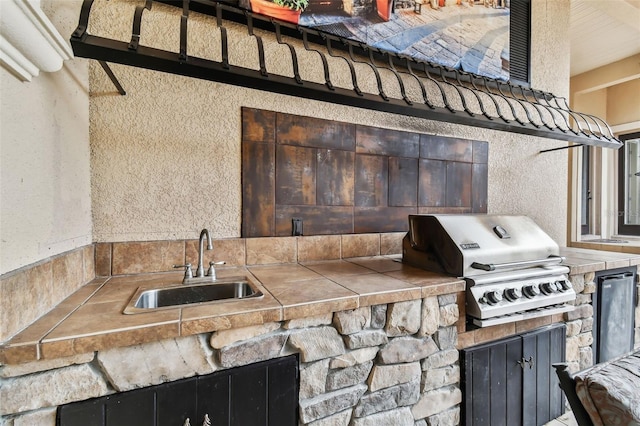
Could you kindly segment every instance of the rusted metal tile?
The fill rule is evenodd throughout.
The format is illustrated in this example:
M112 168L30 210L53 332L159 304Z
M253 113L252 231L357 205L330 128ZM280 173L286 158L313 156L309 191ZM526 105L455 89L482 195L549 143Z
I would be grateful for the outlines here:
M354 233L379 232L404 232L408 231L408 215L417 213L417 207L356 207L354 211Z
M419 150L420 135L416 133L357 125L356 130L356 153L362 153L401 157L406 157L415 158L419 157L420 148Z
M418 206L418 184L419 178L418 159L409 158L389 157L389 206L405 207Z
M275 194L274 190L275 162L275 145L271 144L248 142L243 142L242 149L242 195L243 199L242 216L242 228L241 233L242 237L258 237L275 235Z
M485 162L484 164L473 164L472 171L472 209L473 213L486 213L488 205L488 166Z
M484 164L488 163L488 158L489 146L488 142L482 141L473 141L473 163L484 163Z
M353 227L353 207L325 206L302 206L276 205L276 236L292 236L292 218L300 218L303 222L303 235L349 234L354 232Z
M284 145L277 145L276 150L275 196L276 203L284 205L314 205L316 202L316 149Z
M467 214L472 213L471 207L418 207L418 213L421 214Z
M277 143L300 146L354 151L355 147L355 124L346 123L315 118L279 113L277 115Z
M446 193L446 206L455 207L471 207L472 164L457 162L447 162L446 167L447 174Z
M317 196L317 204L331 206L354 206L355 172L355 153L347 151L317 149L317 180L316 184Z
M437 160L421 159L419 165L418 206L429 206L440 207L445 206L446 198L446 162Z
M355 193L354 197L355 205L361 207L366 207L387 206L388 200L388 178L389 174L387 157L360 154L356 154L355 165Z
M276 112L243 107L241 111L242 119L242 141L265 142L275 142L275 132Z
M439 160L445 160L463 162L473 162L473 141L469 140L422 134L420 138L420 157Z

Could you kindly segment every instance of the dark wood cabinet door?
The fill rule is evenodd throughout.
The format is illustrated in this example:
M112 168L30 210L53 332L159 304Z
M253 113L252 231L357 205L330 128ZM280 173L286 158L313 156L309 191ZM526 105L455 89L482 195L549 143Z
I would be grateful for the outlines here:
M554 363L564 362L566 341L564 324L560 324L522 335L523 357L526 362L523 371L523 387L524 407L523 425L530 425L535 426L544 424L560 416L563 412L563 403L561 390L555 372L551 366Z
M562 414L562 395L551 364L565 361L565 327L563 323L539 329L532 332L461 350L463 405L463 424L470 426L489 426L542 425Z
M183 426L188 418L191 426L201 426L207 416L212 426L296 426L298 417L298 395L299 381L297 356L292 356L261 362L246 366L219 371L205 376L200 376L74 403L58 407L57 426Z
M518 356L521 352L521 341L519 337L514 337L496 342L478 346L462 351L464 373L462 386L465 397L464 407L464 424L470 426L479 426L483 425L492 426L510 426L519 424L521 413L521 372L517 363ZM473 398L465 398L470 394Z

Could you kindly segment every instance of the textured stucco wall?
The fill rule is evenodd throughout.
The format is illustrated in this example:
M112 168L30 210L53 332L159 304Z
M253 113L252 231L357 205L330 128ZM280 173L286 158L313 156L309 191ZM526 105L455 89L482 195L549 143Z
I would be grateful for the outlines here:
M61 71L53 73L41 73L30 82L21 82L0 67L0 153L0 241L0 275L51 256L88 244L92 242L90 186L88 70L85 60L66 61ZM42 1L42 9L63 36L69 35L77 23L80 1Z
M201 227L208 227L216 237L236 237L240 235L241 203L240 139L241 133L240 108L244 106L383 127L489 141L489 212L494 213L528 214L562 245L566 240L567 192L567 162L566 151L539 155L538 150L558 146L559 142L539 138L436 122L291 97L113 64L114 72L127 91L127 96L118 96L107 77L95 62L90 69L91 92L90 115L91 163L94 241L125 241L182 238L196 238ZM564 95L568 92L568 42L567 38L568 0L533 1L533 81L536 88ZM95 3L90 29L93 33L129 41L134 3L112 1ZM154 5L153 11L145 12L141 43L175 51L178 47L179 14L161 5ZM189 53L219 60L218 31L201 31L215 24L193 14L189 19ZM239 65L257 64L255 42L245 35L246 29L229 24L232 64ZM318 57L303 51L299 58L304 78L322 81ZM334 84L348 86L348 68L340 62L333 62L343 72ZM268 70L289 74L288 62L267 63ZM272 41L270 35L265 34L266 53L287 49ZM368 85L363 90L374 91L373 75Z

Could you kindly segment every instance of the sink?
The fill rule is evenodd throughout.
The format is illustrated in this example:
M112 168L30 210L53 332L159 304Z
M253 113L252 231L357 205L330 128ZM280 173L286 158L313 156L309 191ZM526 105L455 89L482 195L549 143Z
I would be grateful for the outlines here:
M184 285L180 284L157 288L140 287L133 295L123 313L130 314L155 311L155 310L172 308L253 298L260 298L264 295L245 277L231 277L202 284Z

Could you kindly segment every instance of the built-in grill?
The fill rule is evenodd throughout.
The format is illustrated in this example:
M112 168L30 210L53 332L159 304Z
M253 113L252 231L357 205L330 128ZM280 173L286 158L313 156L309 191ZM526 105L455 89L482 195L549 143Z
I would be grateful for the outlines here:
M409 215L409 231L403 240L403 261L419 268L445 273L464 278L467 284L466 297L466 310L475 325L483 327L565 312L574 309L567 302L575 300L576 295L568 278L569 268L561 265L563 258L559 256L559 246L528 217L511 215Z

